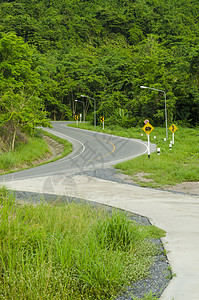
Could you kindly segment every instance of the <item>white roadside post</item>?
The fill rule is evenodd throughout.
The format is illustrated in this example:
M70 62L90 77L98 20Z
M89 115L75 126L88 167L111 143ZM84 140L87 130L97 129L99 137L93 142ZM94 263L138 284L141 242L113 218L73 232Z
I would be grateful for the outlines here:
M150 137L149 137L151 132L153 131L154 127L148 122L146 122L146 123L143 128L142 128L144 132L148 135L148 158L150 158Z
M148 133L148 158L150 158L150 135Z
M81 122L82 114L80 114L80 124Z
M103 127L103 131L104 129L104 117L102 117L104 116L100 117L100 122L101 120Z
M76 99L75 102L79 102L83 104L83 119L85 123L85 103L82 101ZM81 123L82 114L80 114L80 121Z

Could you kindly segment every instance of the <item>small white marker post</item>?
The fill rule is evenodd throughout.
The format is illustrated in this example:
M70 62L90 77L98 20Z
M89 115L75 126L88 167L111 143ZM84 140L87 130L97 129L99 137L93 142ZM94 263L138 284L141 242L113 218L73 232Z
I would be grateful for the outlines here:
M100 122L101 120L103 127L103 131L104 129L104 117L102 117L104 116L100 117Z
M81 122L82 114L80 114L80 124Z

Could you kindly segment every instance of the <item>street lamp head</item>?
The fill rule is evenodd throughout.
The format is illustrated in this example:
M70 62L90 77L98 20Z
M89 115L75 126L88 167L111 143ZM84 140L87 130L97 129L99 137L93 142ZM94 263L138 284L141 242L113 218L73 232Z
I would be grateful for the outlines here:
M74 100L77 101L79 100Z
M144 88L144 89L148 87L144 86L140 86L140 88Z
M81 95L81 97L87 97L85 95Z

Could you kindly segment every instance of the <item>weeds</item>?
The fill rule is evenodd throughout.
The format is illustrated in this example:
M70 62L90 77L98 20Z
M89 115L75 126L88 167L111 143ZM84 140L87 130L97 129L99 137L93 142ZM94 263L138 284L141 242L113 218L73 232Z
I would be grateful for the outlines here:
M0 169L4 171L8 171L14 168L17 168L21 166L26 165L31 166L35 160L37 160L46 156L49 151L47 143L42 139L37 137L31 137L26 144L22 143L18 144L16 147L14 151L10 151L1 155L0 158Z
M169 146L170 142L172 139L172 134L169 130L169 137L167 141L164 141L165 135L165 128L154 128L153 132L150 135L150 142L155 143L160 150L160 155L152 152L149 160L146 154L126 162L120 163L115 166L117 169L121 170L127 175L132 176L133 181L143 186L158 187L163 187L167 185L174 185L182 182L193 181L199 181L199 153L198 149L199 141L199 134L198 129L186 128L178 126L178 129L175 133L175 142L170 151ZM95 131L102 131L107 133L130 138L141 139L147 142L147 136L144 132L141 127L123 128L116 126L113 128L105 128L103 131L101 127L97 126ZM95 130L94 126L87 124L79 124L79 128ZM136 175L140 173L144 173L146 178L152 181L144 181Z
M51 204L41 203L37 205L23 204L16 204L12 195L6 195L4 188L1 192L0 223L0 299L7 299L85 299L112 299L122 287L147 276L149 268L157 251L154 244L150 243L150 239L164 235L163 231L155 227L138 225L122 212L114 211L109 213L103 209L94 208L84 204Z
M0 173L5 173L11 171L19 170L37 165L41 165L41 164L54 161L63 157L69 154L72 150L72 144L67 141L54 136L46 132L42 133L49 136L60 143L64 145L64 148L60 156L46 162L45 159L50 153L50 151L47 143L42 137L41 131L37 131L39 132L33 137L29 137L27 143L20 143L16 145L15 151L10 151L0 155Z

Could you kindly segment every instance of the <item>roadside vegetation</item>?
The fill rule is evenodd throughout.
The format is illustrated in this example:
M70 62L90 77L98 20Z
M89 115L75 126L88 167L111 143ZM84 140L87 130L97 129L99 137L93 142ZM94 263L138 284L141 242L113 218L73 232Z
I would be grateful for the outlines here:
M165 235L164 231L152 225L140 225L131 219L129 214L117 210L109 211L104 208L91 206L84 203L68 203L58 200L54 202L33 204L29 202L16 202L14 196L2 188L0 194L0 299L68 299L72 300L89 299L114 299L118 292L130 283L146 277L155 256L160 252L152 241Z
M23 169L28 168L45 163L54 161L69 154L72 150L72 145L67 141L54 136L46 132L38 131L33 135L26 135L26 141L22 140L17 143L14 150L2 151L0 157L0 174L2 174ZM48 136L52 139L56 141L60 144L63 145L63 149L59 156L51 159L51 151L47 142L43 137L44 135ZM10 145L7 145L8 150ZM5 144L4 147L5 149Z
M198 149L199 141L199 133L198 128L185 128L178 126L178 129L175 133L174 144L170 150L169 145L172 140L172 134L168 129L168 139L165 143L164 139L166 135L165 128L155 127L150 136L150 142L155 143L160 150L160 155L152 152L149 159L147 154L133 159L129 161L117 164L115 167L131 177L136 182L142 186L156 187L164 187L170 185L175 185L182 182L195 182L199 181L199 153ZM109 126L103 130L101 126L97 126L95 131L99 131L107 133L130 138L141 139L147 142L147 136L141 127L123 128L115 126L113 127ZM79 123L78 128L91 130L95 130L94 126L87 124ZM71 124L71 126L76 126L76 124Z

